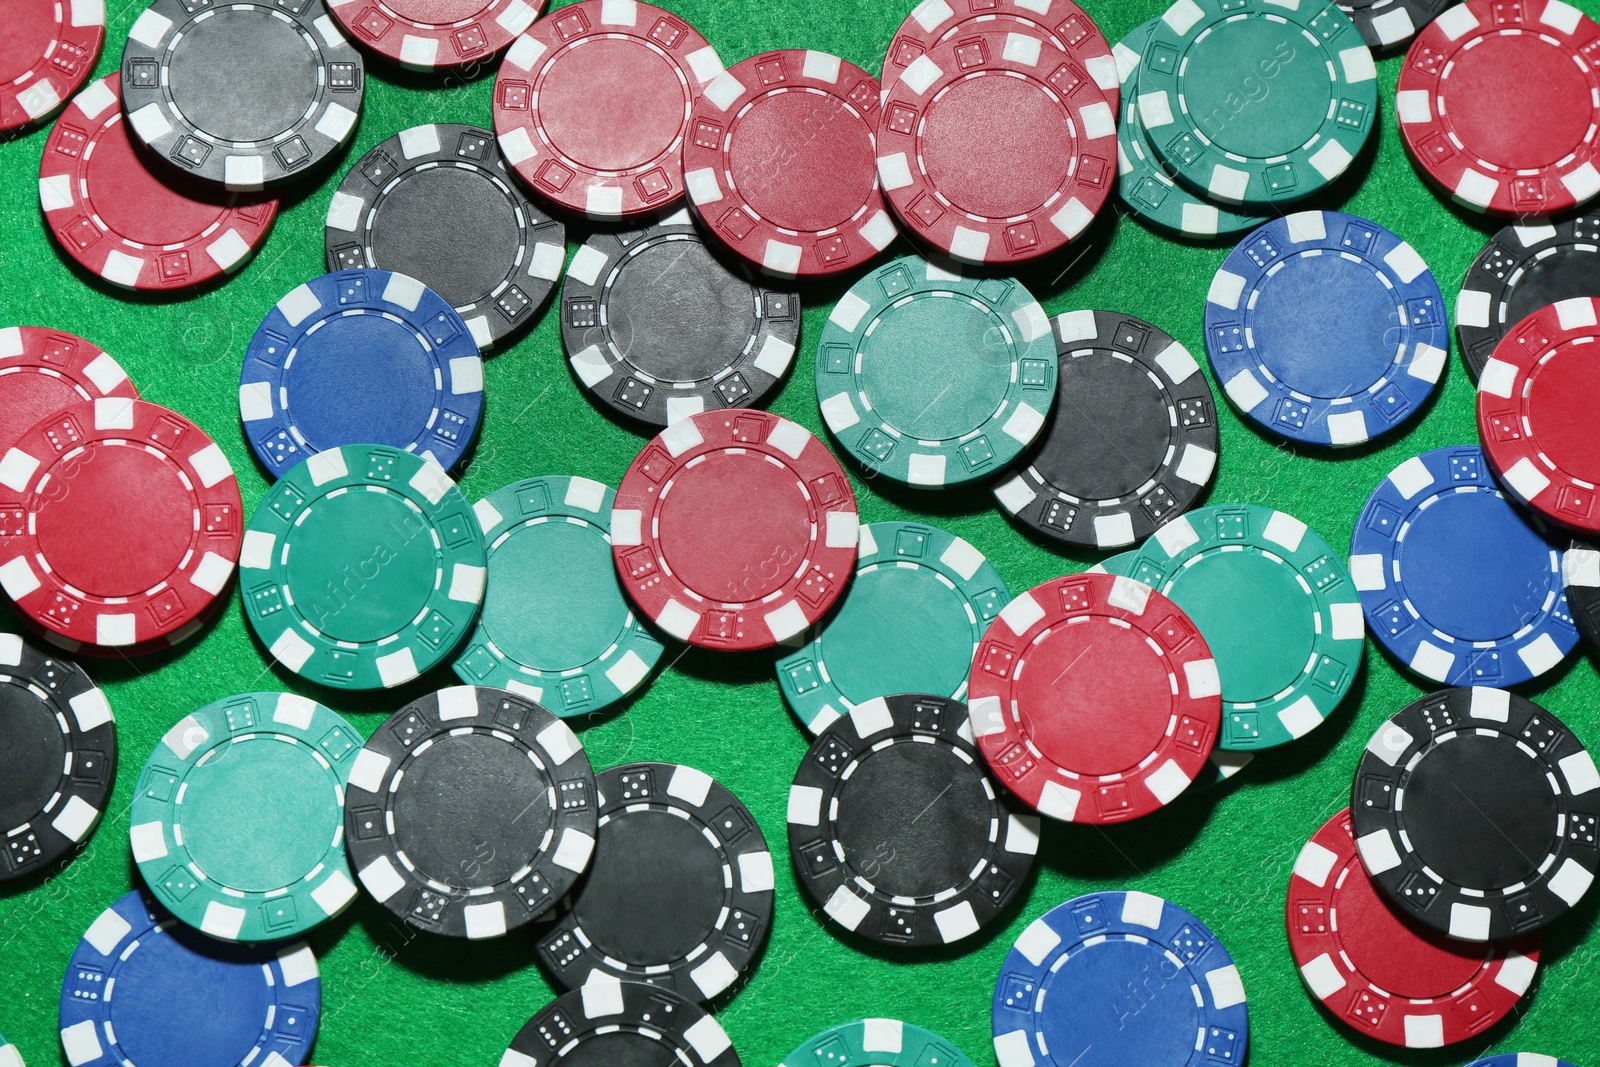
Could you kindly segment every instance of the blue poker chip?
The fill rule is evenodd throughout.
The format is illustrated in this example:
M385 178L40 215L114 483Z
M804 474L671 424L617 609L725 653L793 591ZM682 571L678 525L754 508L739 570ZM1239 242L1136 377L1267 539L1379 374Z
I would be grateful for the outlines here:
M1505 687L1530 680L1554 668L1576 646L1578 636L1562 583L1562 545L1534 518L1515 507L1501 491L1479 446L1437 449L1401 463L1371 494L1358 519L1352 539L1350 569L1374 638L1398 660L1423 678L1449 686Z
M1398 236L1370 221L1343 213L1307 211L1275 219L1253 231L1231 252L1213 279L1205 311L1205 344L1216 379L1239 411L1268 431L1295 442L1324 447L1356 446L1397 428L1420 412L1448 364L1450 330L1442 292L1422 257Z
M123 897L94 920L70 961L60 997L60 1033L66 1061L74 1067L231 1067L241 1064L303 1063L313 1043L322 1006L316 958L304 943L247 946L221 943L183 926L143 892L135 891Z
M1248 1007L1237 967L1214 933L1189 912L1156 896L1135 892L1107 892L1081 896L1055 907L1026 928L1009 953L998 978L992 1006L994 1048L1000 1067L1126 1067L1130 1064L1193 1067L1243 1063L1248 1041Z
M376 269L355 269L324 275L298 287L280 300L255 333L247 351L240 380L240 410L245 432L256 455L274 477L280 477L310 455L352 444L380 444L433 458L447 472L468 452L478 429L483 409L483 371L479 348L463 318L441 296L409 276Z
M1489 1056L1471 1062L1465 1067L1574 1067L1574 1065L1563 1059L1536 1053L1507 1053Z

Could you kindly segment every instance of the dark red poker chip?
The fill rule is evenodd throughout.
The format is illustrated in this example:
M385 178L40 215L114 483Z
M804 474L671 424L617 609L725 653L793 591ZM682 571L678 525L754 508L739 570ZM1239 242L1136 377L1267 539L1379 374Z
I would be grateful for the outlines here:
M854 492L837 458L808 430L777 415L750 409L725 409L691 416L672 424L645 447L623 477L610 519L613 550L622 584L646 616L673 637L701 647L739 651L767 648L800 635L830 609L853 574L858 544L858 519Z
M91 343L64 331L26 326L0 328L0 456L10 449L25 432L44 419L73 404L108 397L138 398L138 391L115 359Z
M966 33L940 43L911 63L887 92L878 133L878 172L886 196L905 228L931 246L965 263L1002 265L1030 260L1060 249L1081 234L1104 207L1119 178L1114 100L1071 55L1030 32Z
M1511 494L1553 521L1590 533L1600 533L1600 503L1595 486L1600 483L1600 424L1595 420L1593 399L1600 388L1600 365L1595 356L1600 338L1600 299L1582 297L1565 300L1535 312L1509 331L1479 374L1477 401L1478 425L1485 452L1500 481Z
M411 69L424 70L456 68L477 63L502 50L531 25L544 5L544 0L327 0L328 9L349 37L378 54Z
M635 0L580 0L535 22L509 49L497 77L493 101L494 126L506 161L536 194L555 205L599 219L630 218L671 207L684 194L682 152L692 109L707 85L724 71L715 49L687 22L663 9Z
M1220 684L1212 653L1192 620L1169 599L1140 582L1107 574L1084 573L1051 580L1013 599L990 626L975 655L969 686L969 712L975 742L998 780L1041 814L1065 821L1107 825L1149 815L1173 800L1204 772L1222 723Z
M691 138L684 146L684 172L690 201L715 238L750 263L780 277L816 277L847 271L875 257L898 236L877 183L875 146L880 92L877 80L854 65L824 52L788 50L760 54L738 63L713 82L694 107Z
M104 42L104 0L7 0L0 25L0 131L18 129L44 119L66 102L92 73Z
M108 648L154 650L159 639L175 634L202 615L228 588L240 550L243 526L238 485L225 454L203 431L178 413L145 401L111 398L67 406L22 435L0 463L0 586L34 623L68 641Z
M276 199L240 195L202 186L178 174L153 174L129 139L119 96L120 74L111 74L83 89L57 121L46 144L40 164L40 202L50 230L62 249L81 266L118 287L136 290L177 290L197 286L240 269L267 237L279 205Z
M1337 1019L1357 1032L1392 1045L1420 1048L1440 1047L1468 1040L1508 1016L1528 989L1538 967L1540 939L1536 936L1489 944L1459 941L1411 923L1392 909L1361 866L1348 807L1326 822L1300 851L1287 890L1286 921L1291 949L1305 985Z
M1512 217L1550 216L1586 203L1600 193L1599 145L1593 133L1600 120L1600 24L1563 0L1531 0L1513 5L1487 0L1471 0L1445 10L1415 37L1400 71L1395 111L1404 143L1421 169L1458 203L1473 210Z

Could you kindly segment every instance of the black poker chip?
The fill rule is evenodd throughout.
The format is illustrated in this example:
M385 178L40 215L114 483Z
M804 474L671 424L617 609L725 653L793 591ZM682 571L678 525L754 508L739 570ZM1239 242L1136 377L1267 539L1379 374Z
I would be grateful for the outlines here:
M1600 546L1588 541L1574 539L1562 559L1563 583L1569 609L1580 633L1591 649L1600 651Z
M1562 723L1541 706L1506 690L1477 687L1445 689L1412 703L1379 727L1366 746L1353 785L1352 817L1357 846L1366 871L1400 911L1439 931L1465 941L1497 941L1542 930L1574 906L1589 888L1600 865L1600 775L1590 754Z
M346 797L346 834L351 862L368 893L412 926L429 932L472 939L496 937L532 922L556 904L585 870L593 853L596 827L595 779L583 747L569 726L526 697L494 688L457 686L418 698L383 723L367 742L352 769Z
M122 58L121 91L130 130L155 154L194 176L238 190L253 190L281 183L311 169L341 148L354 133L366 88L362 56L338 31L322 0L228 0L227 4L178 0L154 0L132 24Z
M1059 360L1057 399L1049 427L1019 470L996 485L993 493L1003 508L1027 528L1061 543L1106 550L1134 545L1195 504L1206 490L1216 468L1219 442L1214 396L1197 361L1169 334L1138 318L1107 311L1079 311L1057 316L1054 323Z
M540 1011L518 1032L498 1067L545 1067L557 1063L580 1067L741 1067L741 1061L726 1033L717 1021L694 1003L663 987L604 979L557 998Z
M788 832L792 860L808 892L835 923L873 941L890 946L929 946L961 941L998 919L1029 876L1037 852L1040 820L991 781L979 752L971 742L966 703L922 695L898 695L864 701L827 727L813 742L789 787Z
M118 754L115 718L105 695L77 665L39 649L16 634L0 633L0 840L0 883L41 872L86 841L97 825L114 782Z
M1443 11L1459 0L1340 0L1338 6L1353 22L1370 48L1381 51L1397 48L1409 41Z
M607 978L658 985L695 1001L706 1001L728 989L749 966L768 937L773 915L773 867L767 843L751 813L731 792L701 771L677 764L646 762L612 768L597 774L599 818L595 855L589 871L564 912L540 938L537 952L553 976L571 990Z
M1558 222L1536 220L1503 228L1484 247L1469 268L1458 297L1456 315L1458 344L1467 366L1475 380L1504 336L1524 318L1550 305L1572 298L1600 297L1600 215L1585 215Z
M801 325L799 294L767 288L746 271L720 258L705 244L686 211L679 211L645 228L625 233L597 232L575 253L567 270L561 298L561 336L574 376L598 401L626 418L658 428L703 411L737 407L758 407L778 386L791 364Z
M408 128L371 149L348 173L331 200L324 228L328 271L374 268L397 272L421 281L455 307L482 350L492 348L533 321L561 276L565 258L565 227L540 209L517 187L490 131L468 125L440 124Z

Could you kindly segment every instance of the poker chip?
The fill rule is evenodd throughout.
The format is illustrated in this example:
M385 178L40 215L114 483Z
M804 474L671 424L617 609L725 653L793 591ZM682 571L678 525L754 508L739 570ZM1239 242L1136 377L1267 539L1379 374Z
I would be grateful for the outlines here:
M1139 72L1139 118L1156 156L1169 165L1176 179L1219 203L1264 209L1309 198L1345 173L1368 140L1378 119L1375 61L1351 20L1331 4L1241 6L1229 0L1190 0L1170 8L1155 24ZM1248 107L1241 97L1270 79L1273 107Z
M1575 539L1562 557L1562 580L1571 615L1580 633L1593 649L1600 650L1600 545Z
M1491 1056L1474 1061L1465 1067L1574 1067L1568 1061L1537 1053L1510 1053Z
M343 146L354 130L363 102L365 79L362 57L340 33L322 3L287 4L278 0L232 0L226 5L196 4L183 0L155 0L134 20L122 58L122 97L132 135L160 157L201 179L244 191L281 183L317 166Z
M481 62L506 48L531 25L544 6L544 0L455 0L442 4L428 0L327 0L328 9L347 35L373 51L408 68L427 71L470 66Z
M1572 298L1600 296L1600 216L1589 215L1558 222L1539 222L1507 226L1490 239L1468 270L1456 305L1456 330L1459 349L1475 379L1508 331L1536 311Z
M777 662L778 683L789 706L813 734L818 734L863 702L898 693L926 693L960 700L965 698L972 657L989 623L1012 598L1006 583L981 552L965 540L928 525L908 521L862 525L855 574L837 612L811 634L801 648Z
M344 852L345 786L361 745L361 735L338 714L311 700L288 693L246 693L212 703L183 717L167 732L142 769L129 815L133 857L153 896L180 920L218 940L256 942L299 936L341 913L357 897Z
M1582 297L1566 300L1537 311L1513 327L1480 372L1477 399L1477 419L1484 452L1507 492L1553 521L1590 533L1600 532L1600 513L1593 490L1600 477L1600 466L1595 463L1590 398L1597 384L1593 342L1600 338L1600 298Z
M780 1067L816 1067L819 1063L831 1067L973 1067L972 1061L948 1040L926 1029L894 1019L870 1018L828 1028L810 1038L781 1061Z
M995 1055L1001 1067L1024 1067L1036 1063L1102 1067L1132 1063L1150 1064L1243 1063L1248 1042L1248 1009L1243 984L1233 960L1214 932L1184 909L1158 897L1140 892L1104 892L1077 897L1051 909L1024 930L1002 965L993 997L992 1018ZM1123 995L1137 995L1125 1010ZM1085 1010L1085 1004L1102 1004L1100 1011Z
M0 461L0 486L19 495L13 521L0 526L0 586L30 620L67 640L125 650L142 649L193 622L228 589L241 546L241 501L235 475L222 449L200 428L176 412L145 401L110 397L68 405L22 435Z
M224 944L180 925L152 898L135 890L98 915L70 959L60 997L60 1037L67 1063L80 1067L227 1067L248 1063L304 1063L314 1040L321 1011L321 987L317 962L310 947L301 942L264 946Z
M66 331L37 327L0 327L0 456L4 455L29 429L65 408L81 402L113 397L136 399L139 393L117 361L93 344Z
M779 277L822 277L853 269L885 250L899 234L885 207L876 172L876 132L879 120L879 84L871 75L834 55L810 50L781 50L747 58L718 76L694 105L691 136L683 145L684 180L691 205L717 240L753 265Z
M1378 50L1389 49L1408 42L1456 0L1341 0L1338 6L1350 19L1371 48Z
M1380 726L1366 746L1355 776L1351 808L1353 830L1363 866L1397 910L1450 937L1472 942L1499 941L1540 931L1580 902L1600 866L1600 775L1588 750L1559 720L1535 703L1500 688L1451 688L1416 700Z
M1215 404L1208 382L1190 353L1167 333L1143 320L1114 312L1085 310L1059 315L1055 320L1059 383L1054 414L1037 448L1018 471L995 486L993 495L1003 508L1029 530L1063 544L1104 549L1136 544L1192 506L1204 492L1215 471L1219 446Z
M678 764L641 762L610 768L594 776L599 816L592 864L571 902L537 944L540 957L549 972L568 989L586 988L598 978L658 986L693 1001L707 1001L730 988L750 966L765 942L773 920L774 870L765 838L750 811L730 791L699 770Z
M1469 0L1446 10L1417 34L1400 69L1395 116L1405 146L1421 172L1459 204L1471 210L1520 218L1553 215L1581 205L1600 194L1594 128L1600 121L1600 75L1594 64L1600 24L1563 0L1533 0L1509 10L1488 0ZM1536 116L1536 122L1507 121L1508 116Z
M240 561L244 613L271 658L302 677L333 688L355 690L390 688L408 682L447 658L473 628L483 596L486 570L484 540L466 498L436 463L395 449L366 444L317 453L281 477L262 499L249 524Z
M595 847L596 810L595 778L581 743L569 727L530 699L496 688L456 686L421 697L394 714L377 729L354 760L344 813L350 860L369 895L416 929L458 938L496 938L529 924L553 906L587 867Z
M0 131L20 129L47 117L69 99L90 76L99 57L105 36L103 0L18 0L6 7L5 48L0 53Z
M107 698L79 666L48 654L14 634L0 632L0 768L0 834L5 842L0 854L0 884L44 871L85 842L99 822L114 782L118 750L115 718Z
M873 942L893 946L926 946L960 942L996 921L1015 899L1030 874L1039 845L1039 821L992 785L980 755L967 737L967 707L959 701L916 695L894 695L861 702L821 732L809 749L790 786L787 817L790 855L807 892L836 924Z
M626 219L669 208L684 195L682 148L689 136L691 112L709 85L725 69L715 50L690 24L670 12L639 0L581 0L533 23L511 46L497 75L493 100L494 124L505 159L534 192L554 205L598 219Z
M665 633L695 646L730 651L754 651L796 638L826 614L844 590L854 569L859 525L853 488L837 460L808 430L779 416L747 409L730 409L691 416L674 423L645 446L623 477L610 517L614 559L624 587L636 605Z
M1349 567L1374 639L1415 674L1443 685L1516 685L1553 670L1578 642L1562 587L1560 544L1534 519L1521 512L1502 494L1480 447L1462 446L1434 450L1404 461L1372 492L1359 517L1353 533Z
M1136 28L1116 45L1113 52L1121 80L1122 119L1118 128L1119 150L1119 198L1137 217L1168 234L1200 239L1210 239L1254 230L1269 218L1207 201L1172 179L1165 163L1156 156L1138 115L1138 69L1157 20L1152 20Z
M1267 431L1299 443L1328 447L1354 446L1393 431L1415 418L1434 390L1449 358L1449 323L1442 293L1430 269L1412 246L1376 223L1343 213L1307 211L1272 220L1249 235L1230 253L1212 280L1205 309L1205 344L1215 377L1239 412Z
M663 645L636 619L617 581L609 530L614 490L586 478L550 476L523 480L498 490L473 506L487 546L487 578L483 609L477 627L453 667L466 684L505 689L523 695L562 718L606 710L642 687L663 653Z
M1021 28L1012 31L976 30L939 42L915 59L887 89L877 136L877 171L885 195L909 234L960 261L976 264L1022 263L1058 250L1080 236L1101 211L1117 182L1116 89L1102 89L1090 74L1052 43Z
M1071 0L960 0L922 0L905 19L891 41L882 66L882 83L887 89L905 70L937 44L978 31L1004 31L1033 36L1067 54L1072 69L1087 74L1107 96L1114 112L1117 108L1118 79L1116 65L1106 39L1092 17Z
M684 1067L740 1067L740 1060L727 1034L711 1015L669 989L605 978L563 995L545 1007L521 1029L500 1061L500 1067L540 1067L557 1057L577 1063L618 1064L636 1060L646 1063L680 1064Z
M1204 768L1222 725L1217 666L1197 626L1170 600L1139 582L1110 575L1080 574L1050 580L1015 598L990 627L975 657L969 691L971 726L977 745L998 780L1040 813L1064 821L1107 825L1147 815L1176 799Z
M920 488L960 485L991 476L1011 463L1038 435L1057 393L1057 361L1048 317L1027 289L1016 279L960 275L914 255L880 267L854 284L831 311L819 343L815 370L817 395L824 421L839 444L871 473Z
M238 270L265 241L279 206L277 200L261 197L242 198L172 174L154 175L129 140L119 96L120 74L110 74L79 93L57 121L44 148L39 181L40 203L50 230L63 251L86 270L118 287L138 291L191 289Z
M480 349L488 350L531 323L560 278L565 260L565 227L535 206L517 187L489 131L461 124L439 124L410 127L374 147L350 170L332 197L325 222L326 265L331 272L375 267L417 279L455 308ZM335 14L359 2L365 19L380 14L376 0L351 0Z
M1286 922L1291 950L1306 986L1335 1018L1358 1033L1395 1046L1433 1049L1466 1041L1511 1015L1532 982L1540 960L1538 936L1484 946L1455 940L1415 924L1393 910L1360 864L1348 808L1328 820L1300 851L1287 891Z
M327 274L301 285L282 298L257 329L244 356L239 389L240 417L255 455L272 476L280 477L310 456L344 445L379 444L417 454L447 470L454 468L469 450L479 428L483 406L483 369L479 349L467 324L443 297L410 276L374 269L356 269ZM358 394L365 402L350 403Z
M1347 695L1361 666L1365 631L1361 600L1340 554L1318 534L1292 515L1256 505L1222 505L1203 508L1177 519L1153 534L1129 569L1130 576L1169 597L1198 627L1215 659L1221 686L1223 724L1216 745L1229 750L1251 751L1288 744L1321 725Z
M561 338L576 378L595 399L616 414L660 428L706 410L758 406L777 390L792 361L802 322L799 294L772 289L718 258L705 244L686 211L678 211L634 232L595 231L573 257L562 288Z

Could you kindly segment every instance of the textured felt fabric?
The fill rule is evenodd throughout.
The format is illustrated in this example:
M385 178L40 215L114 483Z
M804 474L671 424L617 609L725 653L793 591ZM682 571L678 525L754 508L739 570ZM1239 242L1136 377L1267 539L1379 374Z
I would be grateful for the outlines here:
M1012 939L1047 908L1089 889L1137 889L1174 899L1209 923L1235 955L1252 1008L1250 1062L1257 1067L1461 1064L1487 1052L1536 1051L1600 1064L1595 1025L1598 891L1548 933L1542 974L1519 1019L1451 1050L1407 1053L1357 1039L1323 1012L1303 987L1286 944L1283 900L1298 849L1349 796L1351 775L1366 738L1386 716L1425 691L1374 647L1345 706L1322 728L1292 747L1261 757L1232 785L1181 799L1157 816L1117 828L1047 825L1036 879L1005 925L950 950L912 956L843 942L803 894L788 862L785 816L789 780L808 743L774 684L773 654L723 655L669 648L665 673L628 710L577 725L597 767L644 759L689 762L728 785L755 813L776 856L777 918L761 965L718 1013L747 1065L772 1066L819 1028L865 1016L902 1017L950 1037L981 1067L993 1064L988 1013L994 978ZM48 325L76 331L117 355L149 399L182 411L217 437L237 469L247 511L269 486L241 435L236 397L241 356L254 329L281 295L323 270L323 220L333 188L361 153L403 128L436 120L488 125L494 68L424 77L372 62L365 110L351 150L290 195L263 252L227 285L187 298L138 299L95 282L67 263L43 228L36 184L43 129L0 145L0 323ZM446 669L403 691L355 695L319 690L272 666L247 629L236 590L220 621L182 653L88 666L108 690L121 724L122 762L110 810L89 851L51 881L0 888L0 1026L33 1065L57 1063L57 996L75 942L102 908L138 883L127 845L127 810L141 766L166 730L192 708L236 692L286 687L321 699L369 732L408 699L455 679ZM520 1026L552 996L527 935L471 945L415 934L366 899L310 938L323 964L324 1016L314 1062L339 1067L415 1064L491 1067ZM472 499L531 474L574 474L616 484L644 439L606 417L581 392L563 358L556 313L547 311L535 329L487 363L484 435L461 481ZM1290 511L1343 549L1365 496L1397 463L1423 450L1476 440L1472 385L1455 354L1437 398L1421 420L1380 444L1331 455L1283 446L1250 429L1222 403L1222 453L1212 503L1251 502ZM1162 326L1200 355L1204 295L1226 247L1175 243L1128 218L1109 218L1066 255L1025 277L1050 313L1096 307L1134 313ZM1435 271L1452 307L1464 271L1496 225L1454 209L1426 187L1409 162L1394 125L1393 92L1401 58L1380 62L1381 124L1350 178L1315 203L1370 217L1410 240ZM910 0L670 0L719 50L726 63L782 46L831 51L874 72ZM929 495L861 478L853 467L863 520L924 519L969 539L991 559L1016 592L1095 560L1041 546L1007 523L984 487ZM822 433L812 379L815 340L844 282L804 286L804 333L793 374L772 408ZM1600 744L1595 664L1581 653L1525 692L1543 702L1590 744ZM1162 10L1161 0L1101 0L1090 8L1112 41ZM98 72L116 70L122 41L141 3L108 4L110 46Z

